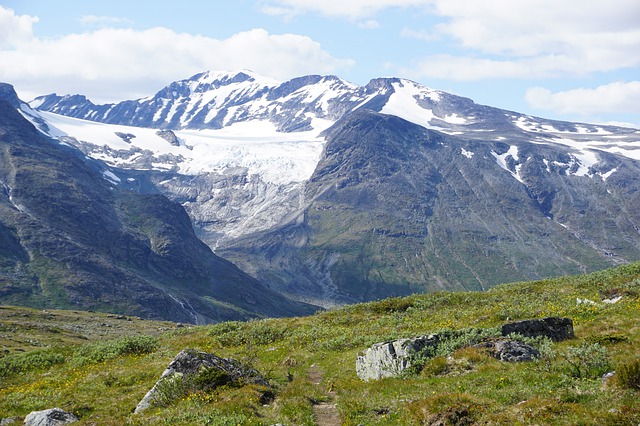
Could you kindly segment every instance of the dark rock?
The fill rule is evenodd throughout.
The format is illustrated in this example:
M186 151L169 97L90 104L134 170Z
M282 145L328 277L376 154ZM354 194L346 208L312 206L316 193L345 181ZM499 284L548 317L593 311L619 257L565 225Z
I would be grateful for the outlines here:
M545 336L556 342L571 339L575 337L573 329L573 324L571 318L547 317L547 318L531 320L525 320L506 324L502 326L502 335L507 336L513 333L519 334L526 337L536 337Z
M119 132L115 132L115 134L127 143L131 143L131 140L136 137L134 134L128 133Z
M178 138L173 131L169 130L158 130L155 135L157 135L165 140L174 146L180 146L180 142Z
M474 346L488 349L492 356L502 361L511 362L519 362L530 361L540 356L539 352L534 347L515 340L507 339L490 339L476 345Z
M228 382L241 385L246 384L256 384L264 386L270 386L257 370L245 366L235 359L227 358L221 358L213 354L191 350L182 350L168 366L154 386L143 398L136 407L135 413L139 413L145 410L158 401L158 398L166 396L162 394L162 387L164 383L179 380L186 382L194 382L197 387L210 389ZM198 378L203 372L217 370L218 374L209 375L217 379L207 383L196 383Z
M59 408L54 408L41 411L32 412L25 417L24 425L31 426L59 426L78 421L79 419L75 416Z

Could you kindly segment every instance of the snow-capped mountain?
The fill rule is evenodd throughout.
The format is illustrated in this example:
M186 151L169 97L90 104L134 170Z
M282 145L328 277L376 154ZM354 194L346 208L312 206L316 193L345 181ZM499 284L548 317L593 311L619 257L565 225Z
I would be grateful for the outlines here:
M112 167L103 174L112 184L142 192L160 192L181 203L190 214L199 237L256 276L268 277L269 285L295 297L321 304L357 300L434 288L485 288L508 279L532 278L591 269L640 257L640 226L631 189L639 186L640 132L636 129L548 120L477 104L469 99L434 90L405 79L379 78L361 87L332 76L305 76L281 83L248 72L232 73L206 72L167 86L152 97L109 105L95 105L82 96L42 96L29 103L48 127L42 131ZM396 247L399 237L412 253L399 248L392 254L383 246ZM492 257L483 245L486 240L497 246ZM549 234L562 237L549 246ZM528 217L530 228L518 222ZM334 226L337 219L351 225ZM363 253L353 259L353 250ZM500 266L490 263L499 258Z

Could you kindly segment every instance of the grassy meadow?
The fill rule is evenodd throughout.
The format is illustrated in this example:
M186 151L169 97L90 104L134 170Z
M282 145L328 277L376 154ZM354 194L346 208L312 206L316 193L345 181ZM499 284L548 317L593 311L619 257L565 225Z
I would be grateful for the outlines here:
M59 407L78 415L80 425L320 425L315 405L334 403L343 425L384 425L475 424L639 425L640 419L640 262L592 274L502 285L485 292L438 292L348 306L306 317L230 322L204 326L189 326L93 312L46 310L0 306L0 417L20 420L31 411ZM527 363L503 363L477 348L451 346L450 351L426 360L425 367L403 377L364 382L355 375L356 355L376 342L449 330L497 327L509 321L557 316L573 318L576 339L555 343L542 339L532 342L541 351L541 359ZM230 385L191 393L136 415L132 411L176 354L187 347L237 359L259 370L270 381L271 387ZM603 383L602 373L615 370L620 374Z

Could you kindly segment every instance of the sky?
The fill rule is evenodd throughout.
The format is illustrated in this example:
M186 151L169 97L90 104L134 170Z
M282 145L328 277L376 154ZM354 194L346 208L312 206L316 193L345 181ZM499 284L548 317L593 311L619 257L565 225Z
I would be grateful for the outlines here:
M96 104L150 96L172 82L206 70L237 71L246 69L282 81L309 74L336 75L360 86L377 77L404 77L429 87L474 99L476 103L558 120L625 125L640 128L640 4L639 0L429 0L182 0L178 1L110 0L0 0L0 81L13 84L22 100L28 101L41 94L83 94Z

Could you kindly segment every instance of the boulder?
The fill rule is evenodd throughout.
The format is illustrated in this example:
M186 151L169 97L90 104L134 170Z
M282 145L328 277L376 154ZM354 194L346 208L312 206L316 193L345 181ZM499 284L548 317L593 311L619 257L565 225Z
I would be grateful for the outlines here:
M511 362L519 362L530 361L540 356L538 350L531 346L515 340L509 339L489 339L474 346L488 349L492 356L502 361Z
M419 360L420 355L435 351L439 339L438 335L433 334L419 337L375 344L358 356L356 363L356 371L358 376L365 381L376 380L386 377L396 377L402 374L406 370L416 365Z
M574 333L572 320L569 318L550 317L542 319L526 320L505 324L502 327L502 335L505 336L515 333L528 337L534 337L545 336L556 342L571 339L575 337Z
M72 414L59 408L53 408L41 411L34 411L27 415L24 421L24 425L31 426L59 426L78 421L78 418Z
M163 388L170 387L179 381L189 388L184 390L197 390L210 389L228 383L239 384L256 384L269 386L268 382L254 369L248 368L235 359L219 357L213 354L191 350L182 350L171 362L153 387L136 406L135 413L140 413L148 408L161 397L167 397L166 392Z

